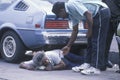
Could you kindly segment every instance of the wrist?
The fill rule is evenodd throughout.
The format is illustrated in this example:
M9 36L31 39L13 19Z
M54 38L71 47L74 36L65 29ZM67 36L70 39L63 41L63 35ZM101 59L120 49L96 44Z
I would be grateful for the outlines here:
M70 47L72 46L72 44L68 44L65 46Z

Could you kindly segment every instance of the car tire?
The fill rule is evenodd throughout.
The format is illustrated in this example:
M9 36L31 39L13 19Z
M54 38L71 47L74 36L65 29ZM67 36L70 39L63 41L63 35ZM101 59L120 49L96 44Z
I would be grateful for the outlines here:
M5 61L14 63L19 62L25 57L25 48L22 42L16 33L12 31L8 31L4 33L1 40L1 46L0 44L1 48L0 46L1 52L2 57Z

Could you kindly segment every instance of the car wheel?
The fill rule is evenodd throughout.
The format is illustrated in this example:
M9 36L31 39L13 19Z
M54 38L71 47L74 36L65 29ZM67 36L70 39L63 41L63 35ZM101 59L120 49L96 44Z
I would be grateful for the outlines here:
M2 37L1 42L1 49L0 47L1 51L2 57L5 61L10 62L16 63L17 62L21 61L25 56L25 48L22 42L16 33L12 31L7 31L7 33L6 31Z

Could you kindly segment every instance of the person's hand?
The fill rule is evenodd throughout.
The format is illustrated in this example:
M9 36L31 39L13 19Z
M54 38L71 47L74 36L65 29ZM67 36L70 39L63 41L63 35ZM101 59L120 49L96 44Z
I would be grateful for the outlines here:
M86 21L84 26L87 27L88 27L88 31L86 37L87 35L87 39L88 38L92 37L92 32L93 22L93 18L91 12L87 11L86 11L84 15L86 16Z
M50 71L53 70L53 67L50 62L46 67L45 69L46 71Z
M70 47L66 46L62 48L63 54L65 55L69 53L70 49Z

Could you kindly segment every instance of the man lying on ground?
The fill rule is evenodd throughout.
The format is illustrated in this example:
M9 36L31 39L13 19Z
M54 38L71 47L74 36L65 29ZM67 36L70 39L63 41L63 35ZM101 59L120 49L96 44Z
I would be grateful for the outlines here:
M39 51L34 53L34 55L32 59L32 60L21 62L23 63L20 63L19 67L25 69L31 70L35 70L40 69L49 71L54 70L59 70L70 69L75 66L77 66L83 63L83 59L84 60L82 56L79 56L71 53L65 54L64 53L62 50L58 49L55 50L54 50L43 52Z

